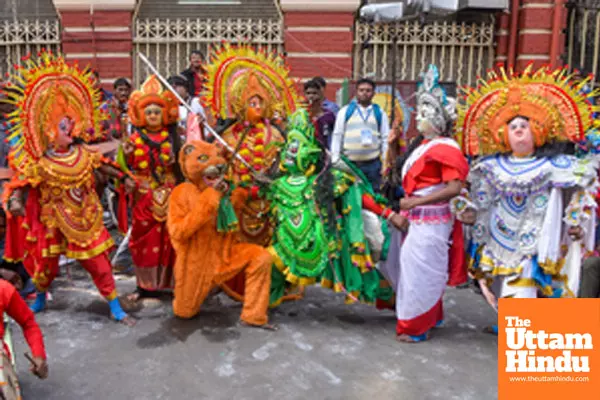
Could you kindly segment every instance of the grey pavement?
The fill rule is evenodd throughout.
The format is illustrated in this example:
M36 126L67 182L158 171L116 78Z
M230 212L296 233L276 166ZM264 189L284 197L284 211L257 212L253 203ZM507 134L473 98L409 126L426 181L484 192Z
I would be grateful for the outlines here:
M221 294L193 320L180 320L173 317L169 299L152 302L135 314L140 319L133 329L111 321L107 304L97 293L90 278L79 266L72 266L72 282L65 273L53 283L53 300L46 311L36 316L45 336L50 368L49 378L43 382L30 374L23 353L28 350L19 328L13 325L18 371L24 399L49 400L93 399L132 400L169 399L285 400L308 399L426 400L430 399L459 400L486 400L497 399L497 338L480 332L481 328L494 322L495 314L471 289L449 289L445 297L446 325L435 331L430 341L416 344L397 343L394 336L395 319L392 311L379 311L368 305L345 305L343 296L318 287L309 287L303 300L283 305L271 312L271 322L279 324L279 331L271 332L237 326L241 307ZM121 293L131 292L136 284L132 277L120 277L117 284Z

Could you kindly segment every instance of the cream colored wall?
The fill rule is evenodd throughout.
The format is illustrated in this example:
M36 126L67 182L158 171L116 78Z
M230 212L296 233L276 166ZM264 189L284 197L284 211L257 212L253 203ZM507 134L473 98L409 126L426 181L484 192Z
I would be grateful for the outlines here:
M280 0L280 4L283 12L294 11L304 11L302 12L319 11L344 12L357 10L361 0Z
M135 6L136 0L53 0L55 6L59 11L66 10L89 10L91 6L95 10L132 10Z

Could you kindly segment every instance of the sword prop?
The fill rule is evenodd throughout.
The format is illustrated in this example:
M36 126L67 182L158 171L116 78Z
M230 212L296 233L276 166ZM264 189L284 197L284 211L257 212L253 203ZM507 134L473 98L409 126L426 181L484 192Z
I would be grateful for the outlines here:
M137 53L139 57L166 88L173 93L173 94L180 102L190 113L195 114L190 105L185 101L181 97L167 81L158 71L148 59L145 55L140 52ZM213 137L218 141L235 157L243 164L247 167L255 174L257 173L255 169L235 150L218 134L204 121L204 126Z

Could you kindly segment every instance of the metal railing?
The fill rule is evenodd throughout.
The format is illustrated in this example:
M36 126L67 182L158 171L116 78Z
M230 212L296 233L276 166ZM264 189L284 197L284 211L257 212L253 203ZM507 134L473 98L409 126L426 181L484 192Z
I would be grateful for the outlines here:
M0 21L0 79L5 79L5 74L13 71L13 65L21 63L21 58L29 54L36 54L43 48L55 52L59 51L61 47L61 40L60 25L58 20L22 20L10 21Z
M440 80L455 82L459 85L474 85L478 76L484 76L487 69L493 67L494 59L494 23L492 18L492 22L463 23L444 21L437 21L430 24L423 25L416 21L372 25L358 22L355 28L354 79L367 76L379 80L389 80L392 75L391 67L394 42L396 46L396 76L399 81L413 81L418 79L419 73L425 70L429 64L437 65L441 75Z
M283 52L283 21L278 19L139 19L134 21L134 40L135 51L144 53L158 69L165 76L179 73L188 67L188 55L193 50L201 50L208 61L210 54L225 41L232 43L249 43L257 47L270 51ZM135 56L134 81L136 85L140 84L147 74L139 59Z
M577 69L588 74L594 74L596 85L600 84L600 2L596 0L580 0L578 1L571 1L567 4L568 8L568 22L566 46L565 59L565 63L569 65L572 70Z

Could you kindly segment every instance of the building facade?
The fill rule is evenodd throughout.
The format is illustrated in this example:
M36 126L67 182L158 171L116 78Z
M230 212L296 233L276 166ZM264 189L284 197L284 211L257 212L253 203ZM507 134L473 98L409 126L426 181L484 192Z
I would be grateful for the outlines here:
M0 72L4 73L26 53L44 46L60 50L71 60L90 64L99 71L103 84L109 86L117 77L128 77L138 84L148 72L137 56L138 52L146 55L166 74L178 73L187 67L187 56L191 50L199 49L208 55L224 41L249 42L257 47L284 54L293 76L302 82L315 76L322 76L329 82L328 95L331 99L344 80L367 76L379 81L390 81L395 66L395 78L400 81L414 81L429 62L438 64L443 80L463 85L474 85L478 77L499 63L521 70L531 62L535 66L568 64L587 73L598 73L600 42L600 2L591 0L509 0L510 8L501 12L462 12L448 19L422 25L415 21L379 25L371 25L357 21L357 12L363 2L358 0L32 0L6 0L0 7Z

